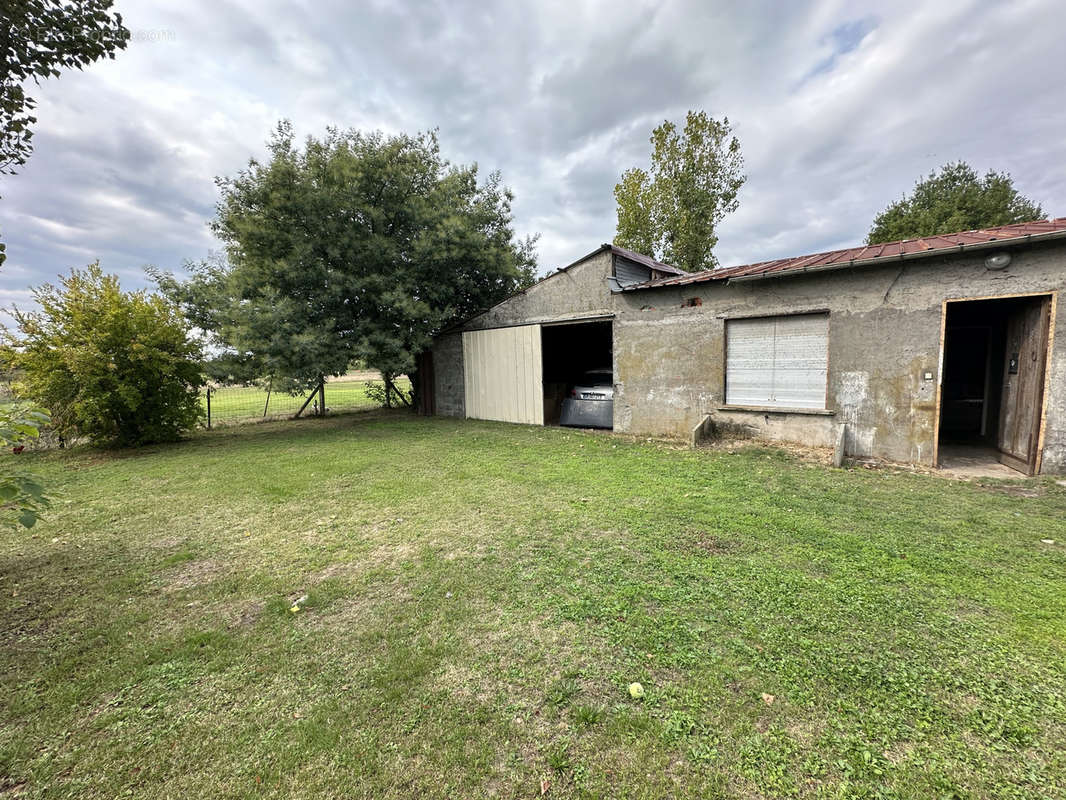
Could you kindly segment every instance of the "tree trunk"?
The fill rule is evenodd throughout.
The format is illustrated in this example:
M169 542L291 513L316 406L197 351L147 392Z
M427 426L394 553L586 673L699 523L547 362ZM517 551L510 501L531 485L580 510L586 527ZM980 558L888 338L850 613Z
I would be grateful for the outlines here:
M411 407L417 413L421 413L421 391L419 373L417 366L407 375L410 379L412 387Z

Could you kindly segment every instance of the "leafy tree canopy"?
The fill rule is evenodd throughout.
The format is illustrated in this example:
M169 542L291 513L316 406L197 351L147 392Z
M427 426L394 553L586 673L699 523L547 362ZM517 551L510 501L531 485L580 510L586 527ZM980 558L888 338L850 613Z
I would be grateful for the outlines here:
M715 230L723 218L738 207L737 195L745 179L739 141L733 135L728 119L717 120L702 112L689 111L683 131L679 131L674 123L665 121L653 131L650 141L653 146L650 172L637 168L627 170L614 190L617 206L617 230L615 244L649 255L688 271L697 271L718 266L712 251L718 240Z
M1023 196L1014 188L1013 180L1008 173L987 172L983 178L967 163L961 161L947 164L916 184L911 194L890 205L876 217L867 237L867 244L874 244L1043 219L1045 215L1041 207Z
M195 425L201 414L199 391L203 384L200 345L189 338L188 324L176 306L160 296L139 292L122 292L116 276L103 274L98 262L61 279L59 286L45 285L33 290L40 310L28 312L13 310L19 335L5 331L4 362L23 377L14 384L15 392L51 410L53 427L60 436L87 437L93 442L126 446L173 440Z
M81 68L103 57L114 58L115 50L125 48L130 32L123 26L121 15L109 13L113 0L81 0L71 3L58 0L0 0L0 59L2 66L0 77L0 174L11 174L28 159L32 151L32 126L37 121L33 113L36 103L26 92L25 84L31 80L38 85L41 79L60 76L60 69ZM4 259L3 245L0 243L0 265Z
M330 129L323 138L308 138L302 148L295 143L291 123L282 122L268 144L269 156L263 163L255 160L235 177L217 180L222 194L213 228L226 246L226 258L192 265L190 279L183 281L158 270L152 272L164 293L181 303L193 324L210 333L223 358L215 360L240 381L256 375L294 392L310 389L324 376L343 374L358 358L387 377L414 372L416 357L445 325L471 315L533 282L535 272L534 239L517 240L512 227L511 194L495 172L479 183L477 166L453 166L441 157L435 133L396 136Z

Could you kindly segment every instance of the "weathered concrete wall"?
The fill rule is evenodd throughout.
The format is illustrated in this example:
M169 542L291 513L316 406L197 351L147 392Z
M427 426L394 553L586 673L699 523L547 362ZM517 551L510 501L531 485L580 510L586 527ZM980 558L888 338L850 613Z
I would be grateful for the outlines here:
M1047 412L1044 429L1044 439L1042 472L1046 474L1066 474L1066 308L1062 307L1066 299L1061 293L1058 298L1057 320L1055 320L1055 338L1052 344L1051 362L1049 366L1050 381L1048 385L1049 393L1046 406Z
M639 434L684 437L708 414L737 421L762 436L819 445L834 444L836 425L847 424L847 454L931 465L933 460L942 304L944 300L1056 291L1066 288L1066 244L1049 243L1014 249L1012 263L1005 271L990 271L983 265L984 252L745 282L705 284L610 294L606 281L611 269L611 255L604 252L573 266L467 323L467 329L556 321L614 313L615 430ZM724 402L725 320L730 317L797 313L820 310L829 311L828 409L832 416L720 410ZM1044 472L1066 472L1066 312L1059 313L1050 369L1051 383L1045 426ZM447 355L436 359L439 413L462 413L461 401L440 392L462 391L461 342L437 342ZM699 298L703 305L685 306L687 298Z
M465 389L462 340L461 332L441 335L435 340L433 348L436 413L443 416L465 417Z
M772 441L799 442L818 447L832 447L836 444L839 425L831 414L804 414L774 410L756 411L745 411L729 410L712 412L709 416L713 435L756 437Z
M985 268L982 254L902 262L893 265L726 284L711 284L625 293L616 317L615 340L617 364L616 418L619 429L635 433L686 436L705 414L733 416L768 438L788 438L807 444L823 444L832 427L823 418L778 412L766 414L717 410L724 402L724 318L761 314L784 314L825 309L830 313L827 408L848 427L847 454L926 464L932 464L942 304L945 299L996 296L1066 289L1066 246L1052 244L1015 250L1011 267L998 273ZM1052 388L1047 410L1044 458L1044 472L1066 472L1066 334L1060 318L1050 369ZM683 308L684 299L698 297L703 304Z
M611 252L601 252L551 276L467 322L463 327L468 330L576 319L613 313L614 299L609 290L606 279L611 275L612 257Z

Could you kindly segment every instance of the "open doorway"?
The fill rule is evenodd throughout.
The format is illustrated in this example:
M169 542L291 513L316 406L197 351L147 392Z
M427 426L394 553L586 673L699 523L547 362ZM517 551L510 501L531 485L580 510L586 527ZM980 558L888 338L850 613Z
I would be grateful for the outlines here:
M1051 301L1049 294L1023 297L947 302L946 311L938 448L940 466L947 468L979 469L981 464L1001 464L1027 476L1037 472Z
M560 425L564 402L576 386L580 386L590 373L607 373L611 384L610 410L600 416L607 420L613 420L613 324L609 319L571 323L542 325L544 425ZM595 427L610 427L606 422ZM607 397L594 402L606 403Z

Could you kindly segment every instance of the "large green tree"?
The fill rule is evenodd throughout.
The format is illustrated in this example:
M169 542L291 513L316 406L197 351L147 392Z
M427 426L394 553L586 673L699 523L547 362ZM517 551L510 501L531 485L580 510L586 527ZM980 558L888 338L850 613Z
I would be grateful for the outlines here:
M1040 206L1023 196L1015 189L1012 177L1006 172L989 171L982 177L967 163L961 161L947 164L916 184L911 194L890 205L876 217L867 237L867 244L874 244L1043 219L1044 213Z
M653 131L650 141L653 145L650 172L640 168L627 169L614 191L617 203L617 231L614 244L650 255L688 271L697 271L718 266L713 251L718 239L715 230L725 215L737 210L737 195L745 179L739 141L733 134L728 119L716 120L702 111L689 111L682 131L673 122L665 121Z
M57 286L48 284L34 289L38 310L13 312L19 332L5 332L4 361L20 378L14 385L16 393L50 410L53 430L64 437L86 437L95 443L133 446L176 439L195 425L201 414L199 391L203 383L200 344L189 336L189 326L176 306L164 298L144 291L122 292L117 276L104 274L97 262L82 270L72 270Z
M384 134L333 130L297 145L291 124L282 122L268 144L268 159L253 162L233 178L218 179L222 194L213 228L225 245L225 259L195 265L188 281L158 271L154 274L163 292L182 304L193 323L211 334L214 346L237 379L256 375L293 392L309 390L325 376L343 374L357 358L389 377L415 372L417 356L443 327L487 307L534 281L534 239L517 240L512 226L511 195L496 172L479 182L477 166L453 166L441 157L436 133L388 136Z
M79 0L75 3L56 0L0 0L0 141L0 175L14 173L29 157L32 151L35 100L26 93L26 84L51 77L58 77L62 69L81 68L103 57L114 58L115 50L125 48L130 32L122 25L122 15L109 13L113 0ZM4 260L4 246L0 243L0 265Z

